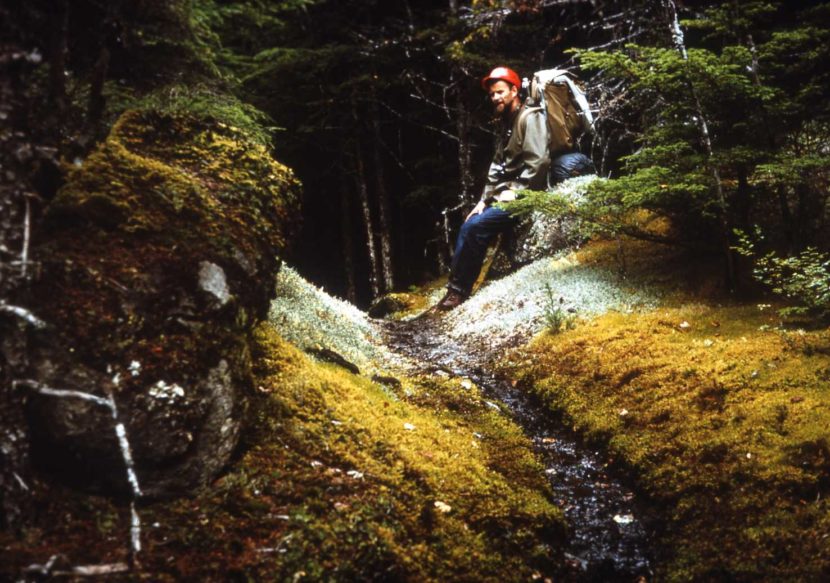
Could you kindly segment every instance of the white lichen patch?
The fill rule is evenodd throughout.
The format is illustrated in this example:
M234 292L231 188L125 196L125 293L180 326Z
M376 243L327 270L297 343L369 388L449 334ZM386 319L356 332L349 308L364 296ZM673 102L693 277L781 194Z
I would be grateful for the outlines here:
M447 314L444 324L448 335L466 344L483 345L496 349L509 344L519 338L526 339L544 330L547 324L545 314L558 309L564 315L587 318L611 311L631 312L655 307L659 300L658 292L625 282L611 269L579 264L574 254L567 254L557 258L543 258L502 279L488 283L462 305Z
M270 305L269 320L281 336L302 349L322 347L333 351L358 367L363 374L370 375L391 368L400 368L403 364L401 357L395 355L383 345L378 325L369 318L366 313L349 303L333 297L306 281L293 268L283 265L276 279L276 297Z
M153 398L165 401L172 402L182 398L185 396L185 390L179 385L175 383L169 384L162 380L160 380L148 390L148 394Z
M551 310L559 310L562 316L571 319L590 318L609 311L631 312L652 309L659 304L660 294L656 289L635 285L622 279L614 269L579 263L574 254L564 253L554 257L544 257L501 279L487 283L469 300L450 312L437 315L442 331L462 345L478 347L491 354L505 348L530 339L548 326ZM409 369L407 360L384 346L379 323L369 318L366 313L345 301L333 297L306 281L293 269L284 265L276 280L276 298L271 303L269 321L282 337L302 349L325 348L335 352L358 367L363 375ZM431 294L430 303L435 304L446 290L438 289Z

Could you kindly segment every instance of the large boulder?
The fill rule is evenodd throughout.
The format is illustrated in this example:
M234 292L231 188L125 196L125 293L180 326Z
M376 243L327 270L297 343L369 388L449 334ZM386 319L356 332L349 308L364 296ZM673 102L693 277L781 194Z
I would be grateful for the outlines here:
M140 484L146 494L159 495L190 490L212 480L229 459L238 441L250 385L249 331L267 312L280 259L298 219L299 186L289 169L273 160L265 146L249 139L241 130L214 120L150 111L128 111L117 121L105 143L74 169L48 210L37 254L43 269L26 302L49 326L31 337L29 391L35 386L113 396L130 442ZM126 488L123 458L114 433L111 411L82 399L32 394L26 407L33 434L36 458L44 465L83 483L111 490Z
M587 240L588 231L575 213L556 216L538 211L533 211L523 216L515 227L500 244L490 268L490 275L500 277L512 272L521 267L544 257L553 255L564 250L578 248ZM568 178L553 188L552 194L576 208L582 203L586 187L597 178L593 174Z

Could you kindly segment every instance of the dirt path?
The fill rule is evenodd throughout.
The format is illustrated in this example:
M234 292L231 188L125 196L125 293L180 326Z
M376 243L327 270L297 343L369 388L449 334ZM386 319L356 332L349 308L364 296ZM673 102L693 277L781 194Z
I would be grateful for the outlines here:
M569 523L571 543L566 553L571 570L566 576L569 580L588 581L635 581L641 578L650 579L649 541L643 512L632 490L609 470L609 464L602 453L585 446L537 403L505 380L495 377L491 363L497 355L481 347L474 349L448 337L441 318L429 317L403 322L385 322L383 328L390 348L423 364L423 372L432 373L439 371L473 380L488 398L503 403L533 443L553 490L556 503L563 511Z

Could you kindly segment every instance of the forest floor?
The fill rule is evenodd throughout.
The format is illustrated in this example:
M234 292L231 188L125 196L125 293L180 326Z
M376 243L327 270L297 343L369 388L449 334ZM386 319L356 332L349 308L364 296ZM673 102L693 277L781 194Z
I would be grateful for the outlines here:
M770 305L736 301L718 292L711 266L656 245L625 243L626 273L621 275L616 245L599 241L572 255L542 260L487 285L452 313L413 319L442 294L437 287L399 296L395 320L378 321L308 284L289 268L282 269L269 323L258 330L255 351L257 396L239 454L228 472L195 497L142 504L142 569L125 579L161 581L330 580L492 581L561 580L826 580L830 574L830 518L826 498L830 484L830 331L783 325ZM26 567L59 555L58 566L124 561L130 513L123 503L42 482L34 485L40 514L21 538L0 540L0 577L17 578Z
M623 277L615 244L597 241L570 258L571 264L551 275L542 314L543 329L531 342L503 352L496 366L498 375L531 396L587 442L602 450L615 468L625 474L649 512L646 526L652 542L655 579L685 581L785 580L818 581L830 577L830 514L827 501L830 479L830 329L781 322L774 305L732 298L718 289L717 266L653 244L632 241L624 244L626 272ZM500 302L513 302L519 312L534 302L520 272L482 290L447 320L454 336L475 344L506 347L507 330L515 330L510 309L500 310Z
M830 574L830 519L826 499L830 485L830 329L781 319L769 300L740 299L720 289L718 263L647 242L625 241L621 255L615 242L598 241L575 253L537 262L487 285L457 310L404 327L415 355L455 374L470 375L482 385L514 386L536 415L576 434L589 451L593 445L616 474L628 476L620 484L636 491L643 516L598 511L605 518L639 519L651 544L633 553L651 553L653 576L658 580L826 580ZM611 523L600 535L578 512L567 516L573 538L580 538L578 520L596 538L612 536L620 525ZM424 301L399 294L397 304L423 310ZM578 498L568 494L561 508L580 508ZM568 473L559 469L551 481L555 489ZM405 309L392 316L405 321L413 315ZM598 494L583 476L589 500ZM429 292L426 305L433 303L443 290ZM592 556L593 551L583 547L571 556ZM614 562L613 544L606 548L609 564ZM496 388L507 403L514 397ZM605 494L608 509L618 503ZM635 536L630 545L644 544Z
M652 523L657 579L685 581L742 580L820 581L830 577L830 440L830 329L782 322L772 304L741 301L718 292L712 281L702 276L700 261L667 256L645 243L631 244L628 278L663 289L658 306L627 313L612 311L586 319L559 334L544 333L502 360L500 372L537 397L589 442L598 444L634 479L633 485L659 519ZM611 264L611 251L598 244L582 253L582 263L591 265Z

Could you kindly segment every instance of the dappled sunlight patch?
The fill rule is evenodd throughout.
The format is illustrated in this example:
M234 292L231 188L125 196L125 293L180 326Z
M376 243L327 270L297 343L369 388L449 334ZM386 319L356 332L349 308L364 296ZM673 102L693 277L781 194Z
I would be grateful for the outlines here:
M826 496L830 493L830 452L826 435L830 426L830 384L826 377L830 364L827 332L779 329L777 316L754 305L711 306L693 303L641 313L603 315L557 336L540 336L526 349L514 352L505 369L588 438L608 445L611 455L631 470L668 521L661 527L662 577L671 580L705 580L717 572L736 578L776 577L817 580L830 562Z

